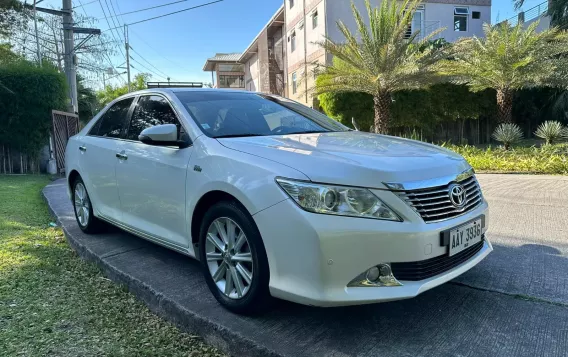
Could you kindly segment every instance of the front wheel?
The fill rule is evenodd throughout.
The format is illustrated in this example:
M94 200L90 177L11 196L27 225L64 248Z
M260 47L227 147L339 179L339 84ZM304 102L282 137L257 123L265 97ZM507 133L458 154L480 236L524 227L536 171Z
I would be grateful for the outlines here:
M200 229L200 258L203 272L209 288L220 304L234 312L244 314L258 313L264 310L269 306L271 299L268 289L269 277L269 269L264 244L252 217L242 208L234 202L220 202L211 207L206 213Z

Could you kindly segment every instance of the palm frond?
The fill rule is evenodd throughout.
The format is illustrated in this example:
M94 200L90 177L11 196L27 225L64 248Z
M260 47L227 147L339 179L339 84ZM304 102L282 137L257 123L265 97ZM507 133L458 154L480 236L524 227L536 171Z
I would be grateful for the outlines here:
M429 47L424 45L438 34L442 29L422 37L418 31L408 34L414 13L422 0L384 0L378 8L372 7L370 1L365 0L367 20L352 1L351 5L356 27L354 33L342 22L336 23L344 41L338 42L328 37L318 44L334 57L333 64L320 66L322 70L315 89L315 94L330 92L344 92L355 91L368 93L375 96L381 93L389 93L406 89L415 89L430 85L439 80L438 71L436 64L443 56L443 49L435 46Z

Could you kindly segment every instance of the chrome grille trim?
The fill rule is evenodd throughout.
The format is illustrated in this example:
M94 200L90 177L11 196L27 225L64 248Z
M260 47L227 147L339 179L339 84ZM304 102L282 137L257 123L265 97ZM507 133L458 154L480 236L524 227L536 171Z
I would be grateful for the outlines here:
M482 195L480 186L475 177L472 175L460 181L455 180L447 183L446 185L433 187L393 192L397 195L419 214L426 223L431 223L450 219L466 213L478 207L482 202ZM449 186L456 181L466 189L467 204L461 209L457 208L451 203L449 195Z

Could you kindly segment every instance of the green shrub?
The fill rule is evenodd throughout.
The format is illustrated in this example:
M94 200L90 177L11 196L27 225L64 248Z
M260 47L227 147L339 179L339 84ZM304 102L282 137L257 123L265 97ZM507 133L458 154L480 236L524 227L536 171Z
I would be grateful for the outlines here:
M478 171L517 173L548 174L555 174L568 175L568 144L557 144L544 146L540 148L536 147L516 147L509 150L505 150L498 148L490 147L483 149L473 146L459 146L445 145L443 146L460 154Z
M52 121L51 110L65 110L67 99L67 87L64 75L47 64L40 68L24 60L20 60L10 63L0 63L0 127L0 144L31 156L38 155L40 148L47 144Z
M536 136L545 140L546 144L549 145L556 143L560 140L567 137L568 133L566 127L565 129L560 122L556 121L546 121L540 125L537 129L535 133Z
M505 149L508 150L512 144L519 142L523 137L522 131L518 125L510 123L503 123L498 126L492 135L493 138L499 142L503 143Z

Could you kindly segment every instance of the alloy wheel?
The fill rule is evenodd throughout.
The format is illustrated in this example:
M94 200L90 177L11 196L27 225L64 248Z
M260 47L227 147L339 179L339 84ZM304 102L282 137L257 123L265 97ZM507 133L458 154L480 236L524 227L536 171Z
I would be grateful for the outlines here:
M205 248L207 263L212 278L219 290L227 297L233 299L241 299L247 294L251 286L254 272L251 248L244 232L236 222L226 217L222 217L214 220L209 227L207 232Z
M79 224L84 227L88 224L89 220L90 212L90 202L88 197L87 192L82 182L78 182L75 187L74 198L74 206L77 218Z

